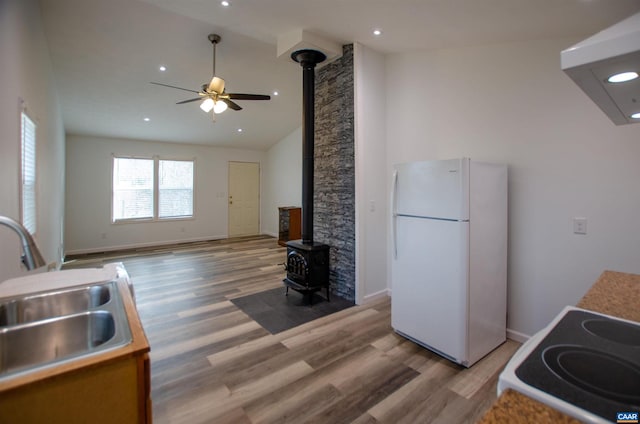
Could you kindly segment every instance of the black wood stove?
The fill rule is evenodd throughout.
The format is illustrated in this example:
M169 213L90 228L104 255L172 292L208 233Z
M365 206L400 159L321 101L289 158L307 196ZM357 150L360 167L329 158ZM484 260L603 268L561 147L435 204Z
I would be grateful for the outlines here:
M287 276L283 281L287 289L291 288L308 296L310 304L314 292L319 290L325 287L327 300L330 300L329 291L329 246L322 243L306 244L298 240L287 242Z
M327 301L329 298L329 252L330 246L313 241L313 202L314 180L314 114L315 66L326 59L325 55L320 51L306 49L293 52L291 58L303 67L303 128L302 201L302 239L287 242L287 261L285 265L287 273L286 277L283 281L287 289L291 288L304 294L311 303L314 292L326 288Z

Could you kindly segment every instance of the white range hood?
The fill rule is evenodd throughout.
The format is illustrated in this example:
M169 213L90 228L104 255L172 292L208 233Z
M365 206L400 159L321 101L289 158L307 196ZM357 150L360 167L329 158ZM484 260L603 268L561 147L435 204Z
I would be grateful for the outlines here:
M616 125L620 125L632 123L640 123L640 118L631 118L631 115L640 113L640 78L620 83L611 83L607 81L610 76L623 72L635 72L640 74L640 12L626 19L561 52L561 63L562 69L601 109Z

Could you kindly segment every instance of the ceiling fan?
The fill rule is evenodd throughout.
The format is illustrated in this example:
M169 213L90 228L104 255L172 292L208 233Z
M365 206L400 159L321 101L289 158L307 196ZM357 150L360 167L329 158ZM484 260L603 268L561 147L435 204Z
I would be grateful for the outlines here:
M238 111L243 108L232 100L270 100L270 95L231 93L225 92L225 80L215 75L216 55L216 45L221 41L221 37L217 34L209 34L208 37L213 46L213 55L212 78L208 84L203 84L200 91L193 90L156 82L150 82L153 84L195 93L200 97L184 100L175 104L183 104L203 100L199 107L207 113L212 112L212 120L215 121L215 115L223 112L228 108Z

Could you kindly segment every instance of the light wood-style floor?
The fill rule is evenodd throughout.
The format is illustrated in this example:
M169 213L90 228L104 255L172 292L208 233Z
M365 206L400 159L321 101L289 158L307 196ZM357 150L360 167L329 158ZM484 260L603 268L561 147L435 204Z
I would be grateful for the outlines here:
M93 267L110 262L123 262L133 280L139 312L151 346L151 377L154 423L399 423L471 423L477 421L494 401L497 377L503 366L518 347L517 343L508 341L470 369L464 369L395 334L390 325L390 300L385 298L363 306L356 306L274 335L264 329L230 302L232 298L281 286L286 251L271 237L260 236L235 239L176 245L160 248L79 256L64 268Z

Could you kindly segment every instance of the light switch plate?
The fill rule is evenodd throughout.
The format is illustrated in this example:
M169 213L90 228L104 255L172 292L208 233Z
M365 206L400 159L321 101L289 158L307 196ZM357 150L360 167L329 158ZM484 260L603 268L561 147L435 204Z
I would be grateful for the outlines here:
M578 234L585 235L587 234L587 218L581 217L574 217L573 220L573 230L574 234Z

